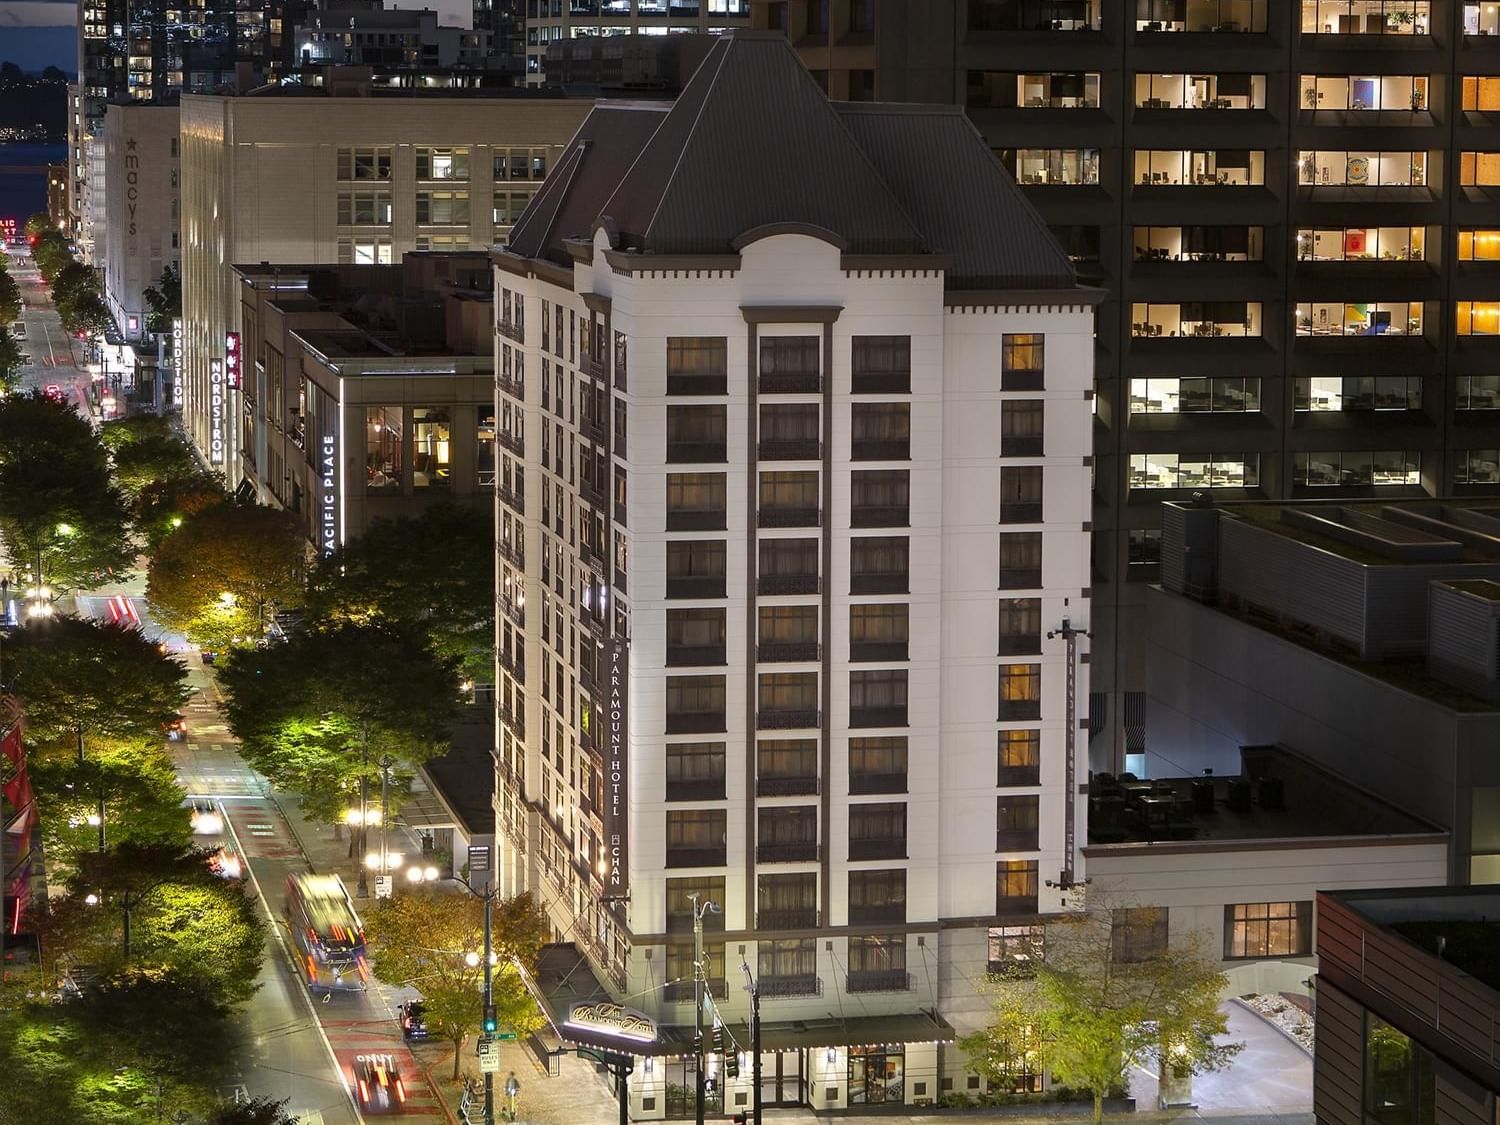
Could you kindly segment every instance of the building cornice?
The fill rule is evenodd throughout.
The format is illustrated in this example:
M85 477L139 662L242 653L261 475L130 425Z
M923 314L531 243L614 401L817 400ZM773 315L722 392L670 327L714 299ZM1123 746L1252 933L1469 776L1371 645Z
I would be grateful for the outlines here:
M788 305L768 305L740 306L740 310L746 322L750 324L777 323L815 323L830 324L836 321L843 310L843 306Z
M1062 289L995 289L949 290L944 294L944 305L951 310L996 310L1057 309L1083 311L1101 304L1107 296L1107 290L1089 285Z

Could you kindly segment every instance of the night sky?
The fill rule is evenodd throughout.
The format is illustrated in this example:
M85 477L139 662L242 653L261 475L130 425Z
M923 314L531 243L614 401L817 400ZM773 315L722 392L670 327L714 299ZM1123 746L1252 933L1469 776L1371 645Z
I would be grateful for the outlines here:
M26 70L39 71L48 65L54 65L71 73L76 69L76 5L74 0L0 0L0 60L14 61Z

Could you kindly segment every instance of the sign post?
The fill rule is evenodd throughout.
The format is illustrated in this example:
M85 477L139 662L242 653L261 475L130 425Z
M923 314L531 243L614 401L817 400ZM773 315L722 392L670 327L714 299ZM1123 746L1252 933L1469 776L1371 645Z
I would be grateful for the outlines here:
M499 1069L499 1053L494 1039L487 1035L479 1037L477 1044L477 1053L480 1072L488 1074L497 1073Z

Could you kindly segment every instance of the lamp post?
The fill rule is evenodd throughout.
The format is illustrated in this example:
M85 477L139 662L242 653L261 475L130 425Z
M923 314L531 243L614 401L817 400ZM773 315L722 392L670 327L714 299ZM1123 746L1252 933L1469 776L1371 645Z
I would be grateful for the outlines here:
M745 986L751 997L752 1005L751 1033L753 1054L752 1067L753 1096L752 1104L754 1125L762 1125L761 1074L761 1040L760 995L757 983L752 974L747 962L742 959L742 969L746 982Z
M476 891L465 880L453 879L468 893L482 900L484 905L483 924L483 1009L481 1030L483 1036L489 1036L498 1030L493 994L492 907L499 890L486 881L484 892ZM494 1125L494 1073L486 1071L484 1075L485 1100L484 1125ZM436 872L429 875L424 871L423 878L436 881Z
M705 1093L703 1037L703 1014L706 978L704 963L703 917L709 913L721 913L721 907L707 898L700 903L698 894L690 895L693 917L694 951L695 1031L694 1038L695 1070L695 1125L703 1125L705 1117Z
M102 854L106 849L105 806L105 790L103 762L96 764L98 779L97 811L98 851ZM77 739L77 761L81 768L85 762L85 752L83 724L79 723L75 727Z

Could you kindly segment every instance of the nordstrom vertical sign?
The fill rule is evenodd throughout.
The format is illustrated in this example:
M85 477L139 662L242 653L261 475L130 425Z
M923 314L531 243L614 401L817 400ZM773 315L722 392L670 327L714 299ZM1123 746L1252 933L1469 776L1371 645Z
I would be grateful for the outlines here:
M608 866L605 882L606 896L625 896L629 889L629 856L628 849L629 787L628 640L616 637L608 643L606 677L607 690L606 711L604 819L605 849Z
M222 359L212 358L209 362L210 385L209 390L209 459L211 464L222 464L225 458L224 439L224 363Z

